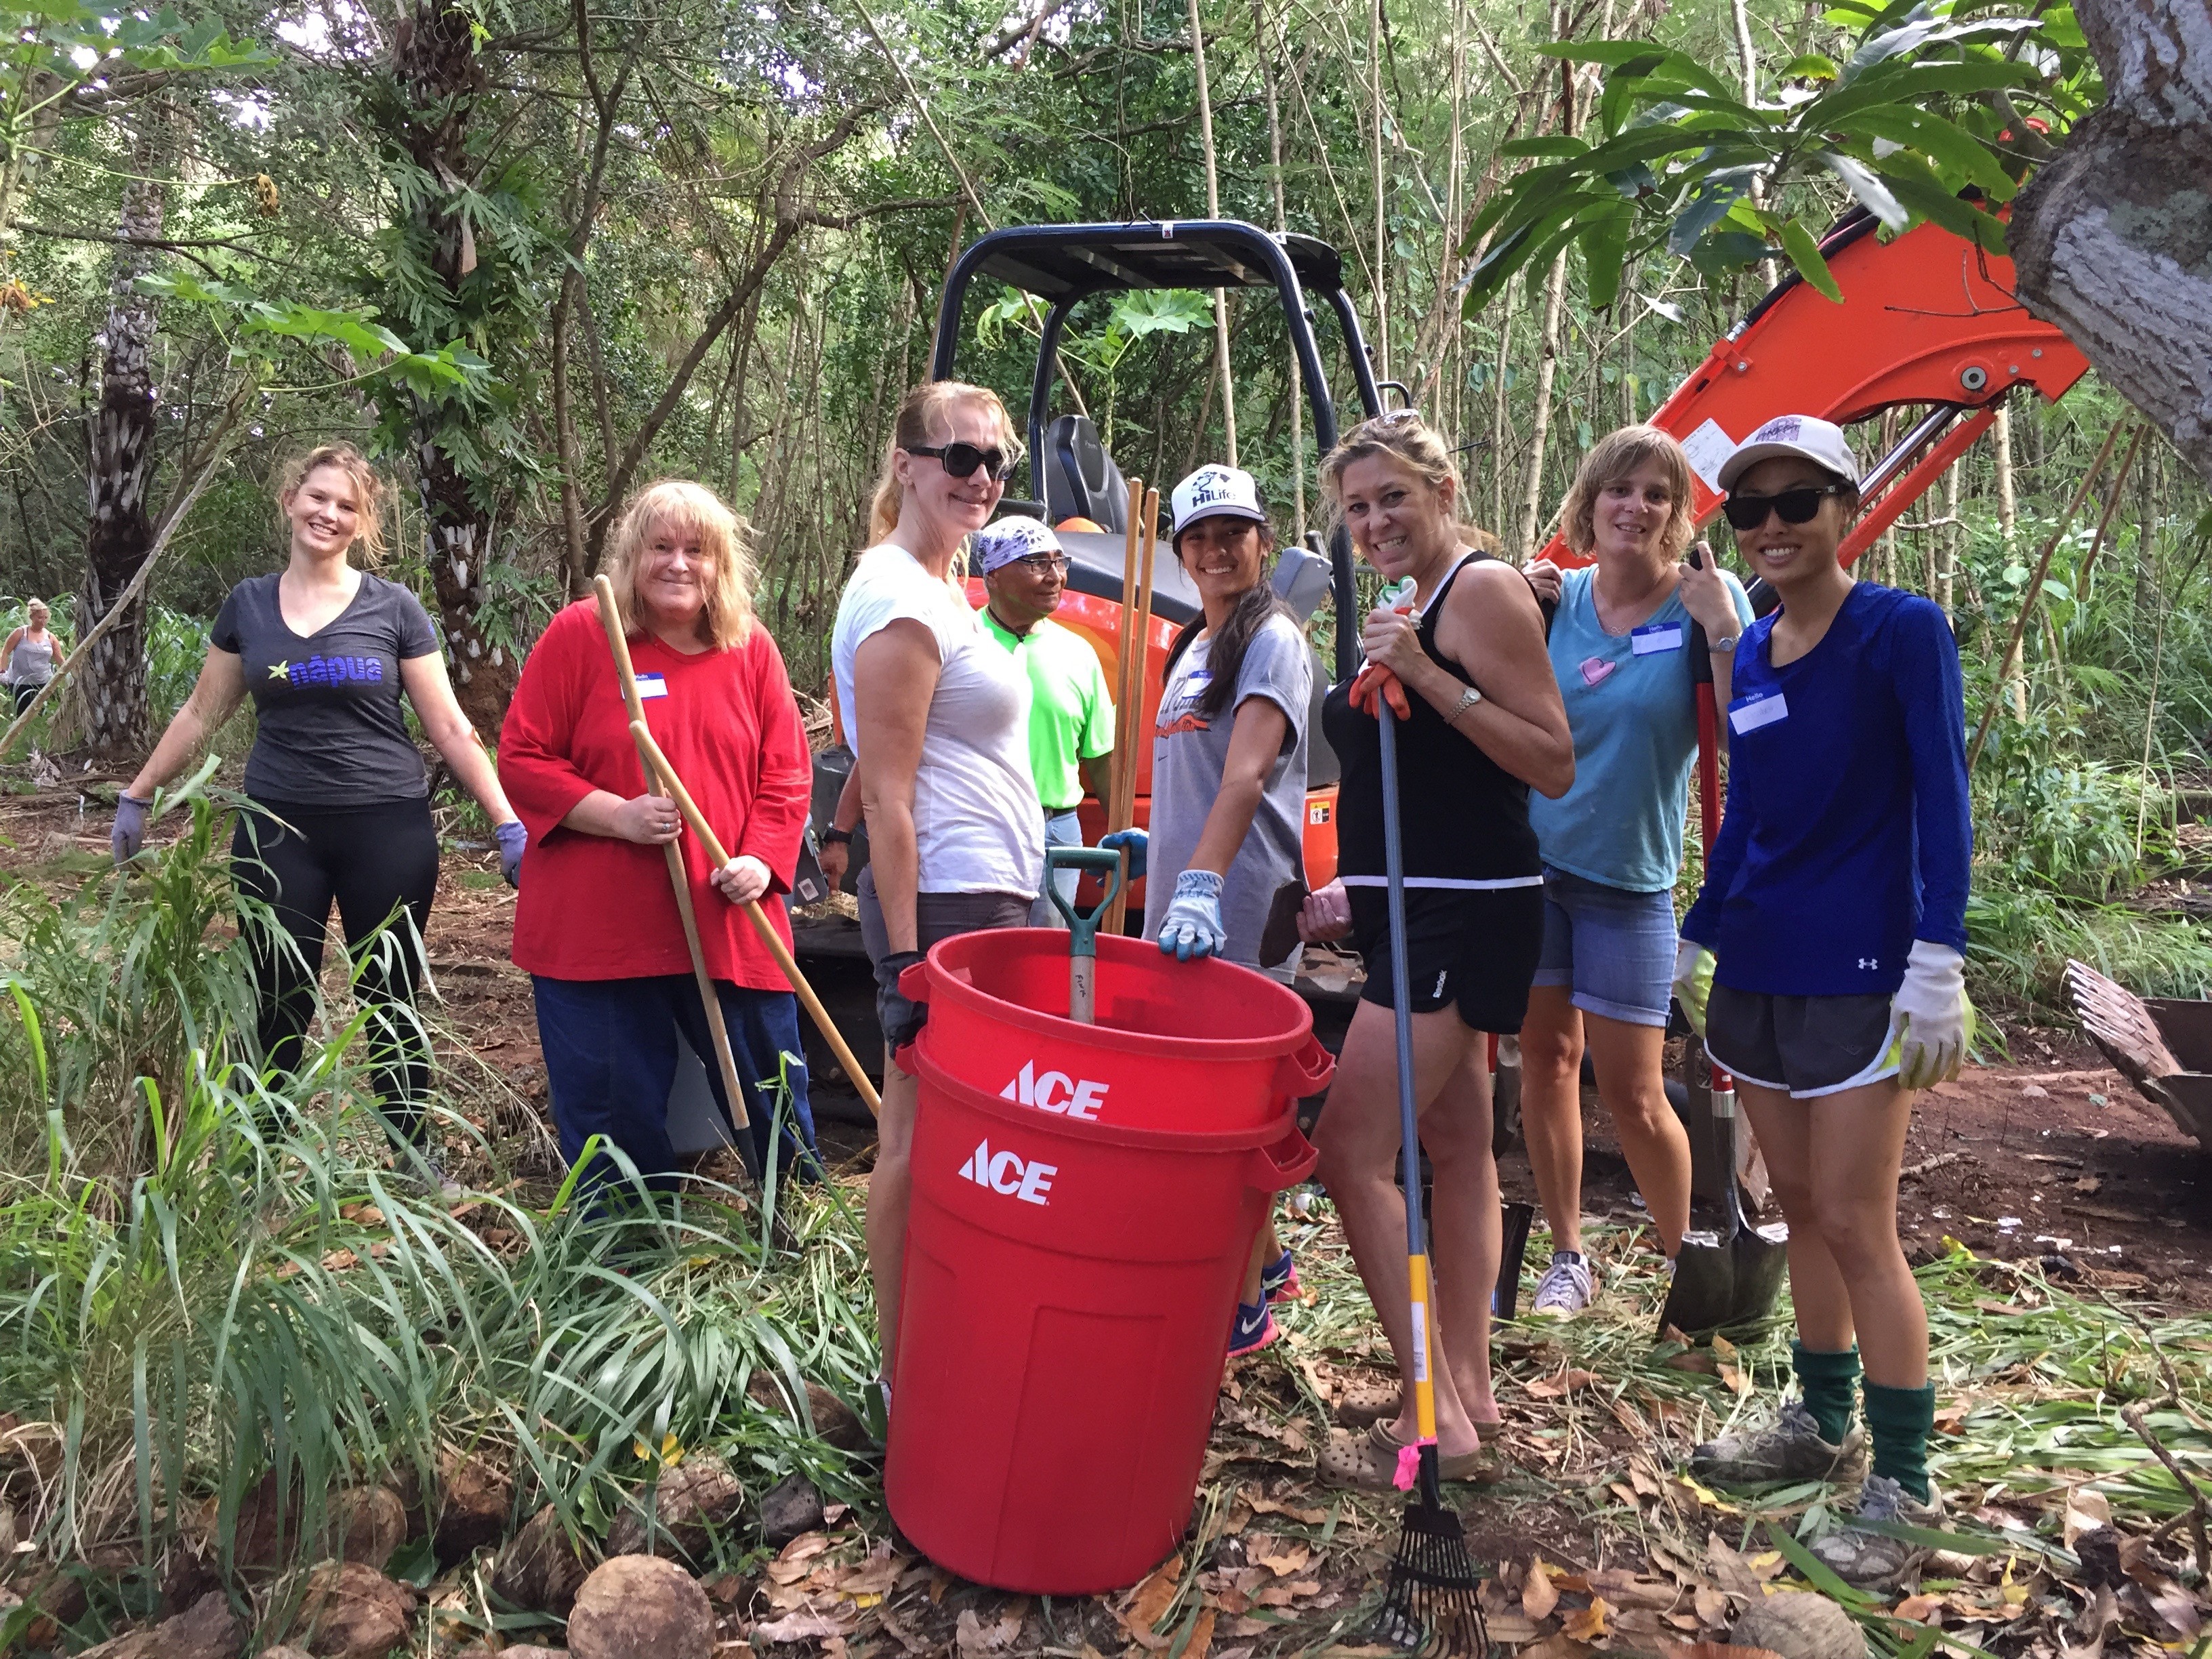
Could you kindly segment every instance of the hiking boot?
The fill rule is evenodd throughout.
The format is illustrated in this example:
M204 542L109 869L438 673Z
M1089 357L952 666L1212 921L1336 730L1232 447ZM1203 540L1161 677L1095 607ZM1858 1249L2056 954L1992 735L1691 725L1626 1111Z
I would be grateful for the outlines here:
M1577 1252L1556 1252L1537 1285L1530 1309L1531 1316L1566 1319L1575 1316L1589 1306L1593 1297L1593 1280L1585 1259Z
M1301 1287L1291 1251L1285 1249L1279 1257L1261 1269L1261 1285L1264 1300L1270 1304L1279 1301L1297 1299Z
M1863 1587L1888 1586L1930 1554L1930 1548L1879 1532L1866 1530L1848 1522L1814 1542L1812 1553L1845 1582ZM1863 1485L1855 1517L1856 1521L1898 1523L1919 1528L1939 1527L1944 1514L1941 1498L1931 1486L1929 1501L1924 1504L1913 1498L1892 1478L1869 1474Z
M1235 1358L1255 1352L1273 1344L1280 1334L1265 1296L1257 1304L1239 1304L1229 1339L1228 1357Z
M1695 1447L1689 1461L1692 1474L1717 1485L1745 1485L1833 1476L1857 1457L1864 1444L1864 1431L1855 1424L1839 1446L1825 1441L1810 1411L1798 1400L1785 1401L1773 1423L1740 1431Z

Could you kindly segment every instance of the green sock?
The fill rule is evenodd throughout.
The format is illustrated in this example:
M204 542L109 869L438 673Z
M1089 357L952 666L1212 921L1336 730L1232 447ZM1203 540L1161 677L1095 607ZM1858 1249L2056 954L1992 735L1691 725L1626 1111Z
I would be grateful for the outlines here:
M1823 1440L1839 1445L1849 1432L1856 1401L1856 1388L1862 1370L1856 1346L1842 1352L1809 1350L1793 1339L1792 1360L1804 1405L1814 1418Z
M1926 1465L1927 1446L1933 1425L1935 1389L1931 1382L1917 1389L1901 1389L1876 1384L1869 1380L1864 1382L1864 1413L1873 1446L1872 1473L1896 1480L1910 1498L1924 1504L1929 1500L1930 1486Z

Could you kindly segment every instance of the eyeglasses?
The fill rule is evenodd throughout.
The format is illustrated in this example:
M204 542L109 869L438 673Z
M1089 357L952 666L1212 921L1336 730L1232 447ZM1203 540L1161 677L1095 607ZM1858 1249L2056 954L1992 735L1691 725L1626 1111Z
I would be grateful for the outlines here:
M1801 525L1810 521L1819 513L1823 497L1844 495L1850 486L1838 483L1820 487L1808 486L1788 489L1771 495L1732 495L1723 502L1723 511L1729 524L1739 532L1756 529L1766 522L1770 511L1778 513L1784 524Z
M986 469L988 478L1001 482L1010 477L1016 462L997 446L983 450L963 441L939 447L905 447L909 454L939 459L946 474L960 480L971 477L979 466Z
M1034 574L1042 576L1050 574L1064 575L1070 568L1070 561L1065 554L1041 553L1020 557L1012 562L1024 567Z

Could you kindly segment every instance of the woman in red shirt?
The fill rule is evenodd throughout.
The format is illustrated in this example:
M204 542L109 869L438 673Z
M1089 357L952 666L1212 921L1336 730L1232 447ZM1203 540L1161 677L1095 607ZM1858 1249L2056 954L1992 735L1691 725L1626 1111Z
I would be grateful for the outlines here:
M501 731L500 777L531 835L518 899L511 958L531 975L560 1146L573 1166L591 1135L605 1135L655 1187L672 1186L677 1161L665 1123L681 1034L702 1058L713 1053L662 847L683 835L674 803L647 792L614 662L595 605L586 599L563 609L532 648ZM718 871L693 836L681 838L706 963L718 992L759 1151L766 1161L774 1115L785 1114L781 1168L811 1160L813 1133L795 998L738 906L757 898L787 946L791 936L782 895L790 890L808 809L811 765L799 712L777 646L752 615L747 528L709 489L664 479L633 497L614 533L608 570L627 630L647 725L733 857ZM705 1073L726 1112L717 1066Z

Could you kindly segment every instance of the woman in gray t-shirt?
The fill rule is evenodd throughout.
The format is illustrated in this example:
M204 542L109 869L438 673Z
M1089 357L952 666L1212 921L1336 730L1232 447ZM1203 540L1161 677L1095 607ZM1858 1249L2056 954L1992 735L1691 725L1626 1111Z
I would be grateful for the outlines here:
M51 679L66 647L50 629L50 610L45 602L33 599L27 604L25 623L10 632L0 647L0 677L12 690L15 714L20 716Z
M1149 830L1107 836L1101 845L1130 845L1133 873L1147 877L1146 931L1182 960L1213 955L1258 968L1261 938L1276 892L1301 880L1312 650L1267 579L1274 535L1249 473L1212 465L1188 476L1173 492L1172 550L1200 594L1205 613L1186 627L1172 645L1154 733ZM1254 1352L1276 1339L1269 1301L1296 1291L1295 1269L1270 1224L1260 1236L1230 1341L1232 1355Z

